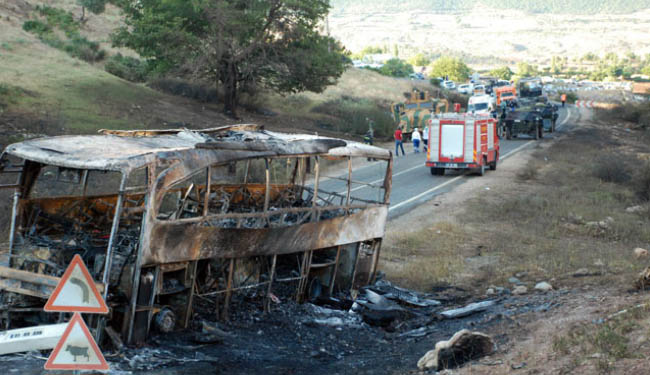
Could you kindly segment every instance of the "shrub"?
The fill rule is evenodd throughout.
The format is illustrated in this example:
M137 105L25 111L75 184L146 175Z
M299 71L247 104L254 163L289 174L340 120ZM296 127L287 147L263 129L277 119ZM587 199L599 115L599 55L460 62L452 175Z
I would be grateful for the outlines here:
M218 94L216 88L207 86L202 84L195 84L187 82L183 80L171 78L160 78L153 81L150 85L151 87L172 95L181 96L205 102L216 102L218 99Z
M46 6L36 6L36 10L38 10L41 16L45 17L47 24L51 26L56 27L64 31L69 37L73 34L78 32L80 25L77 21L74 20L73 14L62 9Z
M90 41L84 37L77 34L72 37L68 42L64 42L64 51L70 55L88 62L94 62L103 60L105 58L106 52L100 48L99 43Z
M650 201L650 163L646 163L643 167L639 169L637 178L635 180L637 193L643 200Z
M28 20L23 23L23 30L32 33L39 35L39 36L43 34L48 33L52 31L52 28L47 24L46 24L39 20Z
M10 87L7 84L0 82L0 97L2 97L8 95L10 91Z
M648 128L650 120L650 105L645 104L639 104L627 103L611 110L610 114L619 119L637 124L644 128Z
M387 61L378 71L381 74L394 77L408 77L413 71L413 66L398 58L394 58Z
M148 74L148 68L146 63L139 59L127 56L124 56L119 53L110 57L105 64L105 70L109 73L132 82L145 82Z
M387 112L385 108L370 100L366 99L347 97L345 96L335 100L330 100L315 107L312 111L329 115L335 117L334 124L328 127L334 128L340 132L346 132L361 135L366 133L368 129L370 121L374 122L374 134L376 138L385 138L392 135L395 125L394 121L391 115Z
M46 6L41 7L37 6L36 8L45 19L46 23L41 20L28 20L23 23L23 29L38 36L42 42L54 48L62 50L72 56L88 62L95 62L104 59L106 52L102 50L97 42L90 41L79 33L79 23L75 21L71 13L63 10ZM68 40L61 40L54 32L54 28L58 28L64 32Z
M628 164L629 160L626 157L619 155L612 154L607 156L602 156L597 159L593 167L593 175L601 180L605 182L622 183L628 182L631 178Z

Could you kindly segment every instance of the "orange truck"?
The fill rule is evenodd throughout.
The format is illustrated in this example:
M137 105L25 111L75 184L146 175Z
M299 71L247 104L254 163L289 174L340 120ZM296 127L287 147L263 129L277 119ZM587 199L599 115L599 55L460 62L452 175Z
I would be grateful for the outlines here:
M502 86L504 87L499 87L495 88L495 91L497 107L501 106L501 102L504 101L506 102L511 100L515 100L517 99L517 95L516 88L513 86Z
M429 167L432 175L444 175L445 171L449 169L456 170L473 169L483 176L487 167L491 170L496 170L500 151L499 138L497 134L497 121L489 115L474 115L466 114L444 114L437 118L431 119L429 125L429 135L427 157L425 165Z

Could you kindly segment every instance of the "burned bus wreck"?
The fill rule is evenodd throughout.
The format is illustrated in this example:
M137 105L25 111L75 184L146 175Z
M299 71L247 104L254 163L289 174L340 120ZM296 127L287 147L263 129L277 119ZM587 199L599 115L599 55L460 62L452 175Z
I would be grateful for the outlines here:
M93 136L66 136L28 140L8 146L1 158L2 187L14 191L9 243L0 255L0 315L4 329L53 322L58 314L43 314L42 307L73 256L80 253L110 306L110 315L89 322L98 331L120 336L127 343L143 343L151 330L166 332L187 327L192 315L193 299L210 300L219 319L228 319L232 296L242 291L258 290L265 311L278 294L301 301L315 294L351 293L374 279L387 216L391 181L392 156L387 150L343 140L305 135L269 132L256 125L239 125L201 130L105 131ZM372 158L373 179L356 178L352 163Z

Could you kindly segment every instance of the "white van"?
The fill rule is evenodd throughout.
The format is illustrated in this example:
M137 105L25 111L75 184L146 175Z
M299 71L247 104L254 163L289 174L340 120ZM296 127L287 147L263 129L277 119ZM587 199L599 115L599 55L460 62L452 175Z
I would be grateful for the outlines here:
M494 99L489 95L476 95L469 98L467 113L485 114L489 114L493 110L494 106Z

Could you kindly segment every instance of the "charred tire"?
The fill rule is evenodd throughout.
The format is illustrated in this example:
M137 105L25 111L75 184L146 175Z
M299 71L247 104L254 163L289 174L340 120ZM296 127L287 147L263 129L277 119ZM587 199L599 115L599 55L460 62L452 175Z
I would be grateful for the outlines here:
M176 316L174 312L170 309L166 307L164 307L155 315L153 320L156 331L163 333L167 333L172 332L175 326L176 320Z

